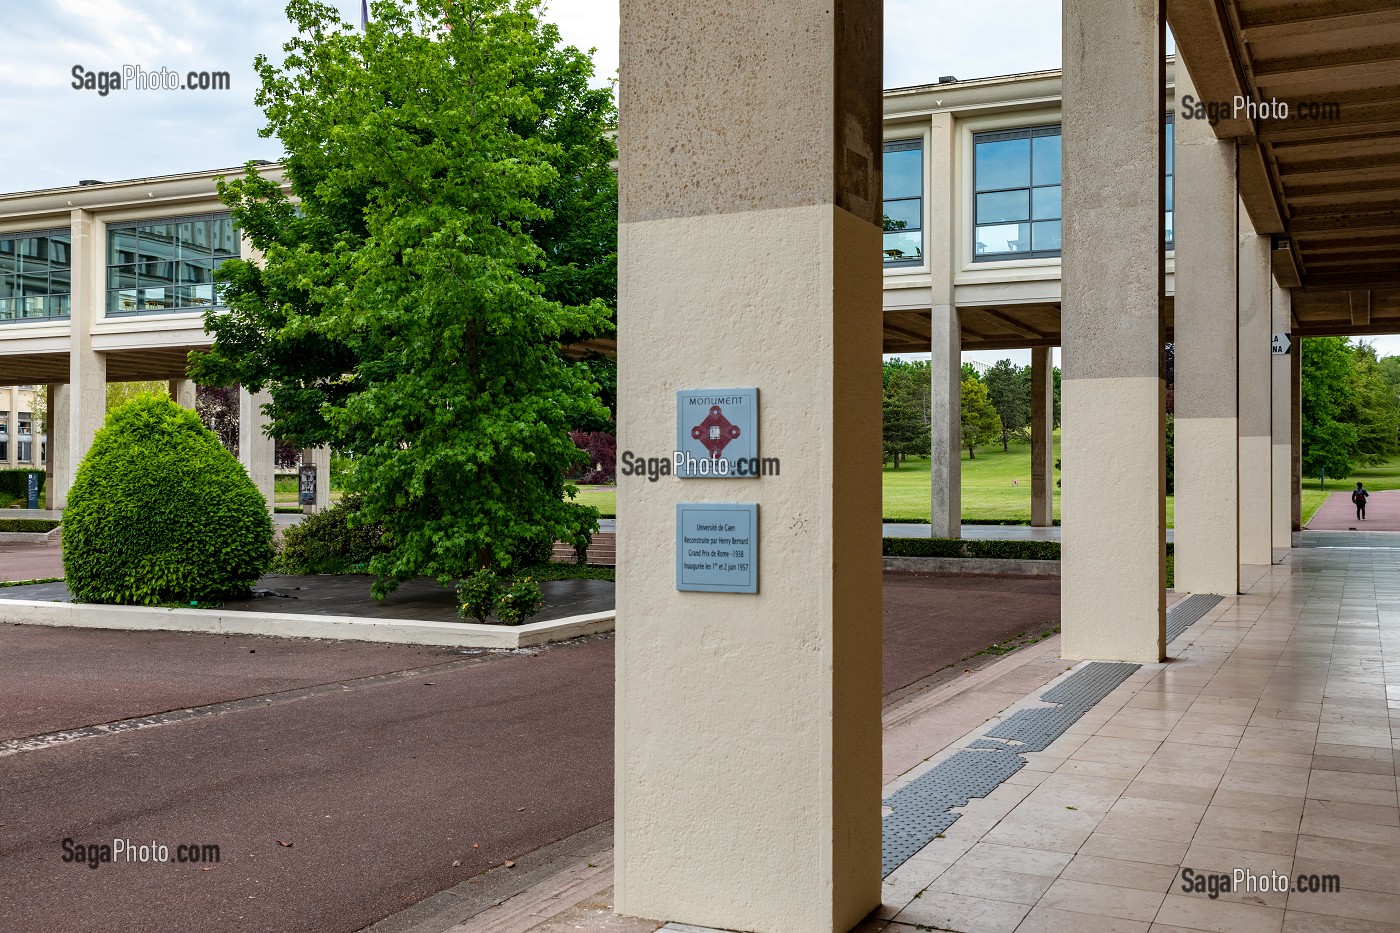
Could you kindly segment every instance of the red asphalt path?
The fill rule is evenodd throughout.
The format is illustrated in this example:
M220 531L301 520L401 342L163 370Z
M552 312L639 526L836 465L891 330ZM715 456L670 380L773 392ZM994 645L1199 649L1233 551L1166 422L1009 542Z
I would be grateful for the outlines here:
M1306 527L1310 530L1335 530L1344 531L1352 529L1369 532L1400 531L1400 490L1371 492L1367 501L1366 520L1357 520L1355 507L1350 500L1351 489L1331 493Z

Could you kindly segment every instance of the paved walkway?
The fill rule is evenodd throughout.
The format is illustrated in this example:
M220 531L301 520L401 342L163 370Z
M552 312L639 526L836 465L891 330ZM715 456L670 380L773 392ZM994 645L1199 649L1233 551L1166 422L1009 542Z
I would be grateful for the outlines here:
M1368 498L1366 518L1360 521L1356 515L1355 507L1350 500L1350 488L1330 494L1307 525L1308 529L1318 531L1340 531L1351 530L1371 532L1400 532L1400 490L1372 492Z

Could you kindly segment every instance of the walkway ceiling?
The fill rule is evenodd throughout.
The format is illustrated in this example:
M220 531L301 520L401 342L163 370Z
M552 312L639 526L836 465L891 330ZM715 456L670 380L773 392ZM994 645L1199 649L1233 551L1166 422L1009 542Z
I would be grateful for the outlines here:
M1202 101L1233 102L1237 96L1258 102L1287 102L1289 118L1222 119L1216 127L1217 136L1238 139L1240 193L1257 232L1275 234L1274 273L1283 285L1294 288L1295 335L1400 333L1400 4L1392 0L1168 0L1168 18L1182 59L1189 68ZM1307 119L1313 104L1337 104L1336 112Z
M1052 303L959 307L962 350L967 351L997 351L1042 346L1059 346L1061 341L1061 319L1060 304ZM884 324L883 353L930 353L930 312L926 310L885 310L883 317ZM1165 302L1167 341L1172 338L1173 301L1169 296Z

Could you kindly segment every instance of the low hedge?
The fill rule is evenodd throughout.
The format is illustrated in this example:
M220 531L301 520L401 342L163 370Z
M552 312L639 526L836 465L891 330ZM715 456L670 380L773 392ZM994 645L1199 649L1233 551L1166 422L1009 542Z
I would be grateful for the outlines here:
M42 509L44 500L45 472L41 469L19 468L0 468L0 504L15 500L26 501L28 492L28 475L37 474L39 478L39 502Z
M1027 541L930 538L883 538L883 555L889 557L967 558L1010 560L1060 560L1060 542L1032 540Z
M16 519L0 518L0 533L47 533L60 525L60 521L47 519Z

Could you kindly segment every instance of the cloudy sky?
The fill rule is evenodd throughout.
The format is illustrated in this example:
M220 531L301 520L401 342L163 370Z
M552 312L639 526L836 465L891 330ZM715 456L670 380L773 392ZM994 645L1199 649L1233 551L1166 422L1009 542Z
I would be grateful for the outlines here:
M249 159L277 159L281 153L278 141L258 137L262 117L252 103L255 80L251 60L260 52L276 55L289 33L281 0L4 0L6 54L0 58L0 113L5 116L4 155L0 159L0 193L75 184L80 179L114 180L241 165ZM1060 63L1059 4L1043 0L886 0L886 87L923 84L943 75L970 78L1058 67ZM617 70L618 0L549 0L547 14L571 44L596 50L598 82L607 81ZM105 96L72 87L74 65L89 71L117 70L132 64L149 71L228 71L232 87L224 91L124 91ZM348 21L358 23L360 0L330 0Z

